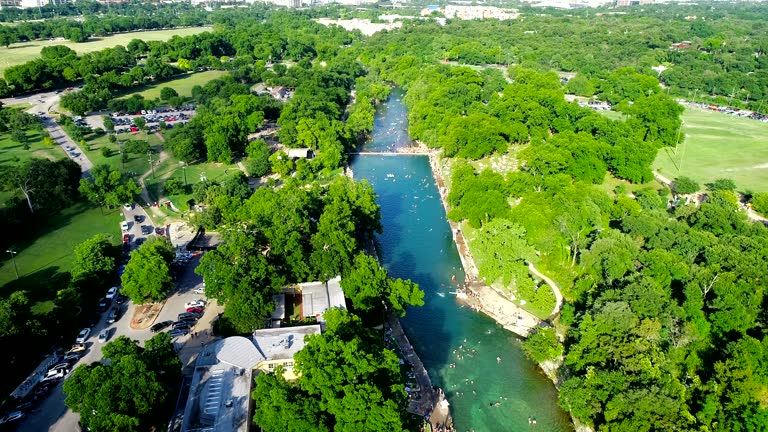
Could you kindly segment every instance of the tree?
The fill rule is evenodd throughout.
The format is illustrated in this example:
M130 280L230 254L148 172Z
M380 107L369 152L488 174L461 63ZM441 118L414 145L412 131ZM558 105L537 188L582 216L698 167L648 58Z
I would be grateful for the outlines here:
M248 157L246 164L250 175L257 177L265 176L270 171L271 165L270 161L271 149L264 140L258 139L249 143L246 150Z
M555 359L563 354L563 347L559 342L556 334L553 328L549 327L541 327L534 330L526 339L523 343L523 348L527 355L535 361L539 363L546 361Z
M293 387L275 374L260 374L253 394L257 407L254 421L267 431L297 430L299 425L307 423L310 431L346 430L379 432L403 430L407 401L397 356L384 347L378 333L363 326L359 318L345 310L331 309L326 314L326 332L307 337L305 347L295 355L295 369L300 375ZM285 429L291 414L295 415L298 423ZM279 402L281 407L276 411L267 409Z
M164 237L152 237L133 252L121 278L123 286L122 292L137 304L160 301L164 299L173 287L173 280L170 273L170 264L174 257L174 250L168 239Z
M675 178L673 185L673 189L676 194L685 195L697 192L699 189L699 185L693 179L683 176Z
M763 215L768 215L768 193L756 193L752 196L751 205L753 210Z
M501 283L505 285L511 284L516 285L520 279L528 278L526 263L535 261L536 257L534 248L528 244L525 238L525 228L506 220L496 218L485 224L477 233L475 239L471 244L474 250L481 277L489 284L501 278Z
M108 165L98 165L90 170L91 176L80 180L80 192L95 204L109 208L117 207L125 202L132 202L141 190L133 179L123 179L119 170L110 168Z
M146 342L146 348L139 347L136 342L123 336L105 345L103 351L108 363L95 363L78 367L64 384L63 390L66 396L65 402L68 407L80 414L82 423L95 431L126 431L130 432L146 430L162 418L167 403L174 400L168 390L169 386L175 385L180 377L181 367L179 358L171 359L168 354L174 352L169 336L161 333Z
M138 129L143 130L146 126L146 120L142 117L138 116L133 118L133 123Z
M107 115L103 115L103 121L104 129L110 132L113 132L115 124L111 117Z
M74 257L70 271L73 280L86 279L97 279L106 280L115 272L115 257L113 251L114 248L106 235L98 234L93 237L79 244L74 250Z
M78 194L76 185L81 175L79 164L69 159L54 161L34 158L17 165L11 165L3 167L0 173L0 180L4 190L18 190L24 196L31 214L40 209L47 211L58 210L70 204Z
M397 279L389 278L385 269L381 267L376 259L361 252L354 257L354 261L348 273L342 278L341 285L344 290L345 296L352 300L355 309L363 312L380 311L382 305L399 316L404 316L406 306L420 306L424 304L423 298L424 294L414 282Z
M185 191L185 185L181 179L176 178L172 178L167 180L164 184L164 190L165 194L170 195L174 195L183 194Z
M280 151L273 153L269 158L271 165L271 170L276 173L283 177L287 177L294 168L295 166L293 161L287 155L284 151L280 150Z
M170 87L163 87L161 90L160 94L160 98L165 101L168 101L175 97L179 96L175 89L174 89Z
M735 183L732 179L722 178L714 181L714 182L706 184L707 189L711 191L733 191L737 188Z

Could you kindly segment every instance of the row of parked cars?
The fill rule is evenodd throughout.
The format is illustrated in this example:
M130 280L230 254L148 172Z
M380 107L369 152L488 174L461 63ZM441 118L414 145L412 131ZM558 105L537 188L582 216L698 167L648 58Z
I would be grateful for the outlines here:
M155 333L159 332L169 327L172 328L167 332L173 337L180 337L189 334L196 324L199 319L203 314L206 303L204 299L198 299L185 303L185 311L179 314L175 322L170 320L157 323L152 326L149 330Z

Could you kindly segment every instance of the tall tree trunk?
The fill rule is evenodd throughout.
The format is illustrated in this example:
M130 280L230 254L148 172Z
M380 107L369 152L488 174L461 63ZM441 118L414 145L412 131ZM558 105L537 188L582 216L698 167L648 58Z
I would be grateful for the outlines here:
M26 199L31 213L34 213L33 205L28 191L23 187L20 188Z

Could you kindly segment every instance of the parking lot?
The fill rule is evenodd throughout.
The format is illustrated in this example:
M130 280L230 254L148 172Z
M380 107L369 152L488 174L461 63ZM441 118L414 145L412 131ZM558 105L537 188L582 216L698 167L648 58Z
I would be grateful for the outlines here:
M154 322L177 321L178 315L187 311L186 303L201 299L206 302L201 316L190 329L188 334L174 338L174 344L185 365L199 350L201 345L212 339L212 323L222 309L213 302L208 302L200 291L203 287L203 280L193 271L199 262L199 257L185 254L180 254L175 265L177 280L175 291L170 294ZM82 357L74 362L64 375L68 377L73 369L79 366L102 360L102 345L120 336L126 336L142 343L156 335L150 329L136 330L131 327L131 319L136 307L133 303L126 299L123 304L118 304L118 294L112 299L106 299L106 304L102 312L97 315L89 334L84 343L85 347ZM64 403L65 396L62 391L63 378L50 379L51 384L38 400L25 410L26 417L20 420L16 430L26 432L53 431L64 432L78 431L78 415L69 410ZM153 225L151 234L142 234L142 227L152 226L151 220L140 206L131 206L123 209L128 228L129 241L126 248L133 249L149 236L158 235ZM119 308L120 312L116 320L110 324L109 314L114 308ZM108 337L101 342L98 337L105 329ZM159 331L171 331L171 325Z
M164 122L167 128L172 128L177 125L184 124L195 115L195 105L186 105L176 109L160 107L154 110L144 110L133 114L121 112L114 113L110 116L115 125L115 133L121 133L136 132L140 129L136 125L135 120L140 117L145 121L148 131L153 132L159 130L160 122Z

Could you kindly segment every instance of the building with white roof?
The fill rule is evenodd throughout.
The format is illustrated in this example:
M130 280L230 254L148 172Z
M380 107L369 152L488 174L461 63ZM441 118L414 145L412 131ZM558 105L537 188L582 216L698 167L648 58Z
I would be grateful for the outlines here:
M333 307L347 309L344 293L340 285L341 277L338 276L326 282L310 282L298 284L296 286L302 298L302 315L306 318L315 318L320 322L324 322L323 314L327 310Z
M253 377L261 372L270 372L279 366L283 366L285 379L292 380L296 378L293 368L293 356L305 347L305 337L309 335L317 335L321 333L321 325L316 325L256 330L251 338L236 336L219 340L205 347L197 358L185 409L181 432L247 432L250 422L250 394Z

